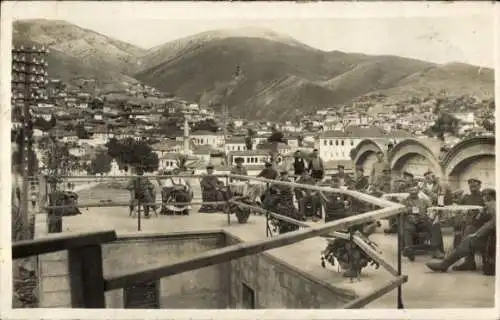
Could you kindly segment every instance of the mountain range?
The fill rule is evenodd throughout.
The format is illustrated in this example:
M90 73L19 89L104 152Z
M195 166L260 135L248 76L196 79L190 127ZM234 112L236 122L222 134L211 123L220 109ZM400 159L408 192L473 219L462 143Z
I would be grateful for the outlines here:
M93 77L106 85L119 87L124 81L133 82L138 81L190 101L215 105L226 104L232 115L250 118L285 119L302 113L346 103L370 93L382 93L397 100L415 96L425 96L445 90L450 95L474 95L480 98L492 98L494 94L494 70L460 63L439 64L395 56L376 56L336 51L325 52L302 43L290 37L270 30L257 28L245 28L209 31L172 41L147 50L74 25L65 21L47 20L23 20L14 22L13 35L14 43L33 43L47 45L51 50L49 56L49 75L71 82L76 77Z

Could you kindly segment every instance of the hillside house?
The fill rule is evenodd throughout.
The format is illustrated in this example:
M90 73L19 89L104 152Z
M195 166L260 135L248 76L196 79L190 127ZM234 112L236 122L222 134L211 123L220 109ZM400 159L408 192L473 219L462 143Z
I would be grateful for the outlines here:
M239 136L232 136L234 137L230 137L226 138L225 143L225 150L226 152L235 151L246 151L247 149L245 141L245 137Z
M216 133L204 130L199 130L190 134L191 137L193 142L197 145L209 145L213 147L214 148L220 148L224 145L225 141L224 136L222 133L216 132Z
M235 160L237 158L243 158L243 166L247 167L248 166L263 165L266 160L269 160L270 156L268 151L264 150L249 150L245 151L233 151L228 153L228 157L229 163L232 166L236 165Z

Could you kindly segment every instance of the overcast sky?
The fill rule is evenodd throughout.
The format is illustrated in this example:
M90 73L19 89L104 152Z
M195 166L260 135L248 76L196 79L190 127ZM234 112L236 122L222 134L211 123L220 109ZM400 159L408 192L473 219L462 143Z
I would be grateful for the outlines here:
M335 50L373 54L386 54L397 55L441 63L452 62L463 62L481 66L494 67L494 16L492 10L469 10L454 14L450 3L438 15L438 10L430 10L422 6L416 8L387 7L387 12L399 12L388 18L373 17L367 18L356 18L362 10L358 9L355 14L349 14L348 9L341 19L338 13L334 16L311 11L315 15L298 13L285 18L275 15L269 18L259 18L266 15L270 16L271 10L262 11L257 15L250 15L248 9L222 11L212 8L185 15L184 19L161 7L142 9L132 8L119 10L115 7L109 14L104 14L105 10L93 10L87 7L88 14L82 13L82 8L57 6L57 10L52 9L48 15L40 15L41 11L29 13L18 12L19 18L55 18L65 20L114 38L128 42L144 48L149 48L179 38L209 30L251 26L270 29L290 36L313 47L323 50ZM381 16L382 4L378 3L375 16ZM167 19L173 15L177 19Z

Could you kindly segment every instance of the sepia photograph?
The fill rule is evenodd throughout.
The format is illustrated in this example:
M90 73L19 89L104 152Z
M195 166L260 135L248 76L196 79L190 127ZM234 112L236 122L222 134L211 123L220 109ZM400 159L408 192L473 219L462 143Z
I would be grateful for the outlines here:
M442 309L469 309L470 318L480 319L480 309L498 315L495 302L497 241L496 237L495 90L495 3L436 5L400 3L370 5L330 4L242 4L75 3L2 2L2 109L5 140L2 162L2 249L2 280L2 307L36 318L67 314L72 320L86 312L71 313L71 309L116 309L126 315L132 309L169 309L169 318L179 311L199 310L198 316L217 318L215 310L260 310L289 309L316 311L356 309L399 311L427 309L429 319Z

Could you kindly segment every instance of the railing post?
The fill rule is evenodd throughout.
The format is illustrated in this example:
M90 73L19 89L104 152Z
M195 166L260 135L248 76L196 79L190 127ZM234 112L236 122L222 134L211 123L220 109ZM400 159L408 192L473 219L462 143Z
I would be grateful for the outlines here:
M105 308L105 287L103 275L102 250L100 245L92 245L68 250L68 257L71 297L72 308Z
M230 225L230 213L229 202L226 201L227 220L228 225ZM231 193L228 195L231 196L232 196L232 193L230 189L229 181L229 177L226 173L225 177L226 179L226 184L227 192Z
M403 232L404 214L402 213L398 215L398 228L397 247L398 245L397 252L397 270L398 276L402 276L402 252L404 244L403 241ZM402 295L402 284L400 283L397 288L397 307L398 309L402 309L404 308Z
M141 202L139 199L137 202L137 214L138 218L137 223L137 230L140 231L141 231Z
M266 207L266 238L269 237L270 233L269 220L269 208ZM267 181L266 186L265 196L267 197L270 193L270 185ZM265 201L265 198L264 199ZM264 203L263 204L264 206Z

